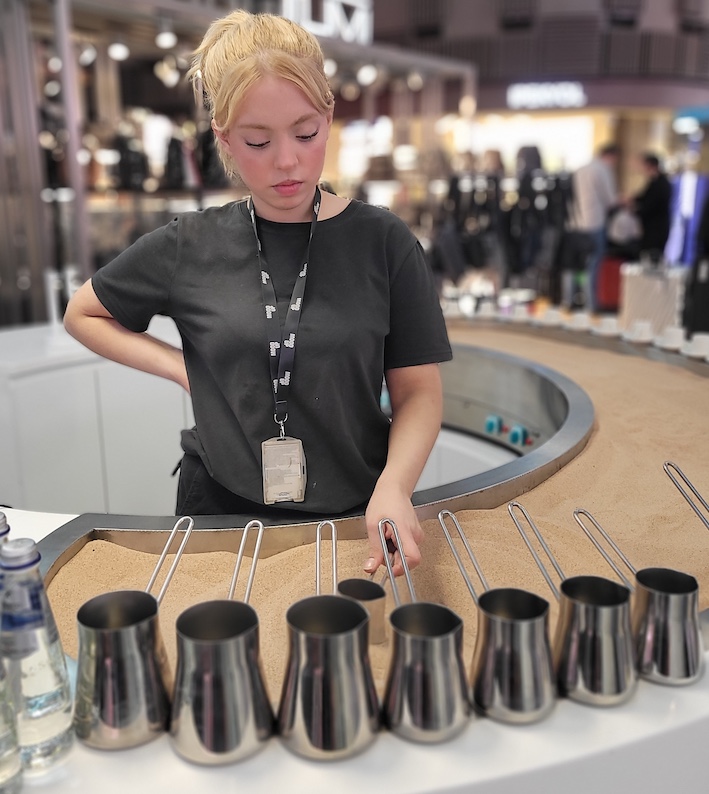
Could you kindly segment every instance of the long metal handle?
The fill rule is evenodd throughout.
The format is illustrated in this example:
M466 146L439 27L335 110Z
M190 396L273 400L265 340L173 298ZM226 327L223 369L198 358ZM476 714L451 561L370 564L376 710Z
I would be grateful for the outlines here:
M478 596L461 558L455 546L445 522L446 518L451 519L462 542L484 590L488 590L489 586L487 581L463 531L454 513L448 510L441 510L438 515L438 519L460 572L469 591L476 605L478 604Z
M158 596L156 600L160 604L170 583L184 550L194 526L194 520L188 516L183 516L178 519L174 525L169 535L160 557L154 570L146 587L145 592L150 592L155 582L167 555L172 542L179 530L183 522L187 521L188 525L181 543Z
M515 510L520 512L537 539L553 567L561 582L566 578L562 570L538 528L528 512L518 501L513 501L508 504L508 511L518 530L551 591L558 601L560 597L560 591L552 579L546 567L534 548L526 532L515 514Z
M631 592L634 592L634 586L619 568L582 520L582 516L586 517L593 525L631 572L634 576L637 571L610 536L603 528L590 512L582 508L577 508L573 513L573 517L596 548L616 574L618 575Z
M665 472L677 488L706 528L709 529L709 519L701 511L688 492L677 479L674 472L678 475L707 513L709 516L709 504L700 493L679 467L671 461L667 461L662 465Z
M252 520L244 528L238 552L235 566L228 595L229 601L233 598L235 591L244 554L249 531L253 528L258 528L258 533L257 537L243 601L248 604L255 575L264 530L264 526L262 522L257 520Z
M393 555L390 555L389 548L384 528L387 524L391 527L395 545L399 551L405 578L409 592L411 603L416 602L416 597L415 592L409 569L404 552L397 526L393 520L389 519L382 519L378 525L378 530L382 547L384 554L384 559L387 571L391 583L392 591L396 607L400 606L401 602L393 570Z
M325 525L329 526L331 530L332 546L332 565L333 587L333 594L337 594L337 583L338 579L337 568L337 531L334 522L330 520L326 520L319 523L316 530L316 594L321 595L321 559L322 537L322 530Z

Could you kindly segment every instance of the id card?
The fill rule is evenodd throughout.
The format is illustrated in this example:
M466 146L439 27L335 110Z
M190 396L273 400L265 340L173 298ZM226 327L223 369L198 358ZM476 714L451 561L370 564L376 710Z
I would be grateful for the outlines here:
M302 442L298 439L286 436L282 438L272 438L262 442L262 464L264 503L268 505L278 502L304 502L306 485L306 462Z

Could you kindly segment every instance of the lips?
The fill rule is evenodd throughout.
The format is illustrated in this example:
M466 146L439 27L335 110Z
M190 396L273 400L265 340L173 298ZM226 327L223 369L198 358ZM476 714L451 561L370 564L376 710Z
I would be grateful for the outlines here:
M302 183L298 181L287 180L273 186L273 188L280 196L290 196L296 194Z

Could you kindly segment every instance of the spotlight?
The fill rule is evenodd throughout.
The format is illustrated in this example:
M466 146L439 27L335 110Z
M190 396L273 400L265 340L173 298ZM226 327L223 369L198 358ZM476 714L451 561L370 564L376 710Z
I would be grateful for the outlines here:
M375 83L379 74L377 67L372 64L365 64L358 69L356 76L357 81L361 86L368 87Z
M334 77L338 70L338 65L336 61L331 58L327 58L324 62L324 69L325 75L329 78Z
M162 49L170 49L176 46L177 42L177 36L174 32L172 22L169 18L160 18L158 21L158 31L155 38L155 44Z
M57 97L61 90L61 85L59 81L55 80L49 80L44 86L43 91L46 97L51 98Z
M700 129L700 125L697 119L691 116L679 116L674 119L672 126L674 132L680 135L690 135L695 133Z
M180 77L180 73L176 66L175 58L168 55L162 60L157 62L154 66L154 73L163 83L166 87L171 88L175 87L179 83Z
M125 61L130 55L130 51L127 45L120 39L115 39L108 47L108 54L110 58L116 61Z
M78 57L78 62L82 67L86 67L92 64L95 60L97 56L96 48L91 44L87 44L82 47L81 51Z
M341 86L340 91L341 96L347 101L356 101L359 97L362 91L356 81L348 81Z
M421 90L424 85L424 78L419 72L413 71L407 76L406 81L408 88L412 91L417 92Z

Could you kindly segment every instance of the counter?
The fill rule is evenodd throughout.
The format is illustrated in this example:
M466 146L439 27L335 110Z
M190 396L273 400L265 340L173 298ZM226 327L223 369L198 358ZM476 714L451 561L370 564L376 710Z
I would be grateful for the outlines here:
M542 794L569 789L580 794L602 791L641 790L647 794L678 790L703 790L705 773L700 761L709 729L709 675L689 688L662 687L641 681L633 700L616 709L598 709L560 700L550 718L534 726L506 726L475 716L458 739L436 746L413 745L382 730L373 746L358 758L330 763L307 762L289 753L274 737L258 755L238 765L215 768L196 767L175 756L166 736L137 749L112 753L90 750L77 742L66 759L47 774L27 776L24 788L60 794L101 790L101 794L124 794L125 790L161 794L188 794L209 790L224 792L274 791L355 794L386 789L388 794L479 792L486 794ZM40 539L70 517L6 509L13 535Z
M634 792L701 791L706 788L702 757L709 732L709 673L699 683L682 689L641 682L631 701L615 709L598 709L560 700L551 716L536 726L514 727L475 717L456 740L437 746L415 746L383 731L373 746L358 758L329 764L309 763L290 754L275 737L258 756L238 765L205 769L188 764L175 756L166 737L134 750L111 753L92 751L78 744L62 764L43 777L28 778L26 788L58 794L99 790L104 794L123 794L126 790L177 793L213 790L224 792L276 791L354 794L365 790L401 793L545 794L565 790L588 794L604 790ZM677 360L685 372L680 379L669 357L657 362L657 390L673 400L678 416L655 410L648 425L639 414L638 403L649 391L637 380L639 365L627 356L618 360L618 372L609 371L607 358L592 350L582 357L580 347L566 356L577 361L586 382L573 372L595 401L601 387L612 390L613 405L601 405L598 428L587 449L553 478L521 499L543 523L567 514L580 495L604 522L606 509L613 517L610 528L631 531L647 516L636 511L658 512L647 495L659 490L666 516L697 523L695 553L687 561L698 566L707 555L706 533L669 483L661 482L660 455L683 451L679 462L706 481L706 450L701 451L709 420L696 406L705 405L708 365L686 366ZM532 339L527 330L504 331L504 338L488 330L453 329L454 341L492 346L530 356L558 356L570 337ZM71 517L6 510L14 535L29 534L37 539ZM616 476L621 449L633 459L622 464L620 480ZM581 472L586 475L572 494L569 482ZM612 447L602 452L603 433L611 436ZM663 542L673 543L668 522ZM499 517L501 509L481 512ZM602 342L588 337L589 348ZM617 395L627 395L622 406Z

